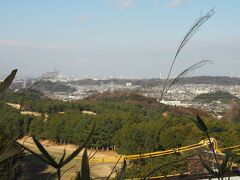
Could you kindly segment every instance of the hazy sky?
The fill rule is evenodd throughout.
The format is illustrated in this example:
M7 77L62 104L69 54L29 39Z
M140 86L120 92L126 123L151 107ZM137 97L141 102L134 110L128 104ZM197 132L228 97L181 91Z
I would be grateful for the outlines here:
M240 76L240 10L240 1L236 0L38 0L0 0L0 75L6 74L14 68L19 68L19 76L37 76L45 72L57 70L61 71L63 75L80 77L95 76L121 75L125 77L154 77L165 76L178 45L187 31L198 17L214 7L216 14L207 22L201 28L189 42L182 52L174 68L175 75L186 67L200 60L213 60L214 64L203 67L191 75L229 75Z

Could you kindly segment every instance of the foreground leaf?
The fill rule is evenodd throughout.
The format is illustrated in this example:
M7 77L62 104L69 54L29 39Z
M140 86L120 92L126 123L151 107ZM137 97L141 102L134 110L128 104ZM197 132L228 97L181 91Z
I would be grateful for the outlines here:
M209 132L208 131L208 129L206 125L203 120L202 120L200 116L197 115L195 120L194 118L193 121L199 129L200 130L205 133Z
M2 95L9 87L12 83L12 82L14 79L16 75L17 71L17 69L16 69L14 70L13 70L9 76L2 82L1 81L0 88L0 95Z
M82 180L81 177L81 175L79 171L78 171L76 176L75 179L76 180Z
M58 164L61 164L64 159L66 154L66 151L65 148L62 156L61 159L60 159Z
M37 139L33 136L34 137L32 137L34 142L40 151L44 156L47 160L48 159L49 162L51 162L51 165L56 168L58 167L58 165L56 161L51 157L47 151Z
M88 157L87 153L87 149L85 148L82 159L81 172L81 178L84 180L90 180L90 170Z
M215 171L207 164L205 162L202 158L201 155L199 155L200 161L205 169L211 174L214 176L219 176L218 172Z
M37 153L23 145L23 144L20 143L15 140L14 140L10 137L3 131L0 129L0 133L2 134L8 139L15 144L20 146L21 147L25 150L29 152L38 158L50 165L52 165L50 161L44 157L43 157Z
M12 149L4 152L0 154L0 165L2 163L9 158L14 156L22 152L21 151L21 150L17 148L13 149Z

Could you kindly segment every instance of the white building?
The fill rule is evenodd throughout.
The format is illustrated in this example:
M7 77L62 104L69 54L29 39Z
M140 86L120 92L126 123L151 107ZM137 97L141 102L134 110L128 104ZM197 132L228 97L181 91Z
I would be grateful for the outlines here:
M176 106L180 106L181 105L181 101L169 101L161 100L160 103L168 105Z
M131 87L132 85L132 83L131 82L127 82L126 85L126 87Z

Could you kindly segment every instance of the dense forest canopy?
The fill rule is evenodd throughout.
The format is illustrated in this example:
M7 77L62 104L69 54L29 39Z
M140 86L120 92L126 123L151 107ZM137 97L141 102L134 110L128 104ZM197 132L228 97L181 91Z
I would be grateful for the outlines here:
M40 117L26 117L20 114L15 110L7 106L4 102L16 103L20 103L22 97L20 92L16 93L10 92L7 93L1 103L2 109L2 114L9 112L2 117L11 119L11 120L20 118L23 121L28 121L25 125L24 134L33 134L37 136L55 141L59 143L72 143L79 144L84 136L84 129L95 119L97 123L97 128L89 146L101 148L112 148L115 146L117 151L121 153L136 153L141 151L145 151L143 152L165 149L179 145L184 145L199 141L202 137L194 126L191 120L191 116L195 114L200 114L205 117L206 121L212 129L217 127L225 130L221 133L236 133L236 137L240 137L239 133L238 124L234 124L223 120L216 120L207 113L196 109L173 107L164 105L157 102L153 99L142 96L134 92L127 91L107 92L95 95L84 100L79 100L72 102L64 102L47 98L42 94L35 90L26 91L23 103L23 110L34 111L42 113L47 113L49 116L47 120L44 120L44 115ZM233 141L221 141L222 145L225 146L236 143L233 137ZM161 127L167 119L173 115L173 117L162 130ZM98 114L95 116L81 113L85 110ZM137 138L132 137L138 132ZM185 131L186 125L190 131ZM3 120L3 122L10 123L10 121ZM128 143L134 146L128 147ZM101 135L101 139L97 138ZM13 116L16 118L9 118Z

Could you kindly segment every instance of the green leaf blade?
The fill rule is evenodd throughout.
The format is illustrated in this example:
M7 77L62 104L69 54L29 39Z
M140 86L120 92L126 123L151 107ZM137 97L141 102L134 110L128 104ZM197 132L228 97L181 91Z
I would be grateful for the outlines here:
M62 163L64 159L66 154L66 151L65 148L62 156L61 159L60 159L58 164L61 166L61 162Z
M14 69L10 74L0 85L0 96L9 88L13 81L16 75L17 71L17 69Z
M87 153L87 149L85 148L82 159L81 171L81 175L82 179L86 180L90 180L90 170L88 157Z
M2 163L9 158L14 156L22 152L21 151L21 150L17 148L10 150L4 152L0 154L0 165Z
M200 116L197 115L196 118L196 120L193 120L196 125L199 129L205 133L209 132L208 131L208 129L206 125Z
M51 165L56 168L58 167L58 165L56 161L51 157L47 151L37 139L33 136L34 137L32 137L34 142L40 151L44 156L47 160L48 159L49 162L51 162Z
M13 143L20 146L20 147L34 155L36 157L40 159L44 162L48 164L53 166L51 162L47 159L44 157L43 157L37 153L27 147L22 144L18 142L16 142L18 141L14 139L14 140L10 137L3 131L0 129L0 133L4 135L4 137L11 141Z
M218 172L216 172L207 164L205 162L199 154L200 160L200 161L203 166L208 172L214 176L218 176Z

